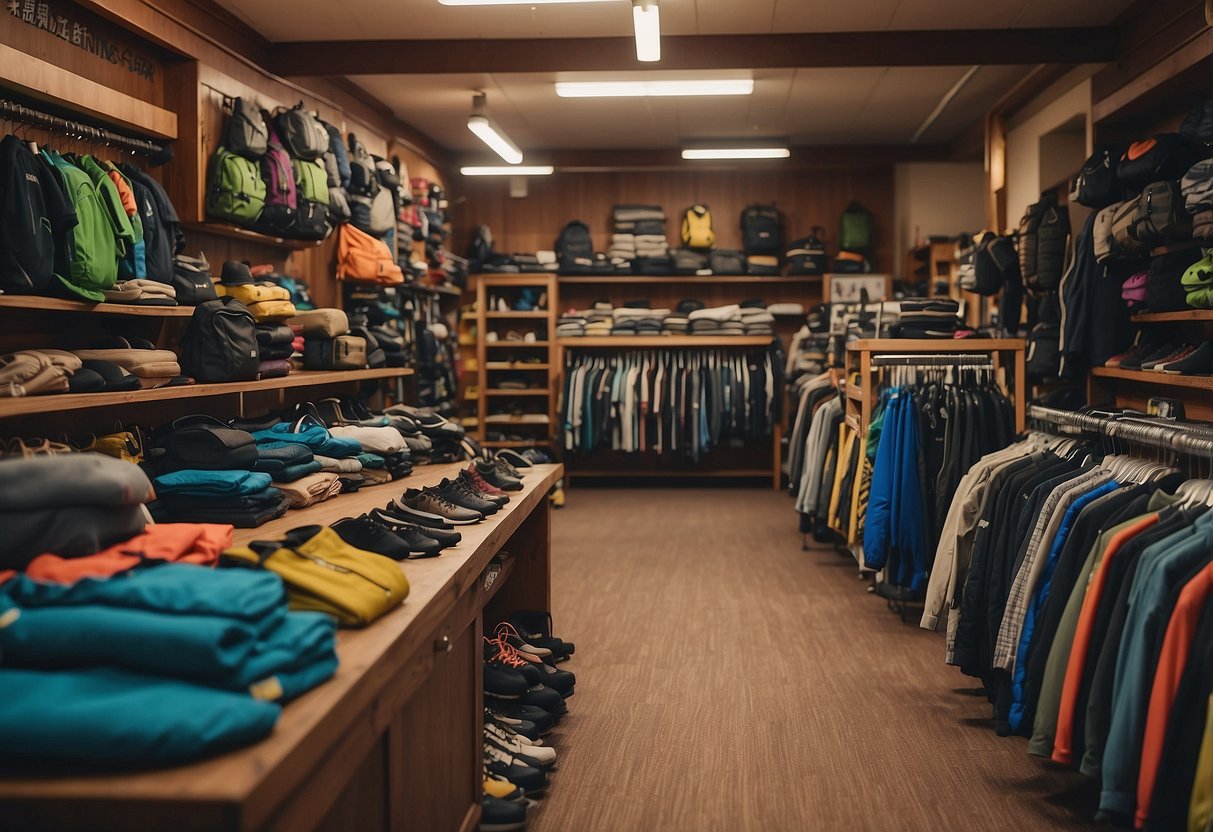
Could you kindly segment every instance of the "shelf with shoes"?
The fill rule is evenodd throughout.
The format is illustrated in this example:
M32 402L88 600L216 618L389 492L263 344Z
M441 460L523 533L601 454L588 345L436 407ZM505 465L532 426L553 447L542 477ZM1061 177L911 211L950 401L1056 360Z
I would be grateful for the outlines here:
M527 468L522 491L511 493L510 502L487 522L461 528L462 542L437 557L403 563L411 589L403 604L363 629L341 630L336 644L340 665L334 677L284 708L271 735L260 743L198 762L166 769L55 776L8 773L0 778L0 813L20 826L89 829L97 824L90 808L105 802L107 823L119 829L180 827L184 816L192 829L311 829L334 808L352 807L333 828L396 828L399 824L363 808L373 803L421 829L458 829L478 813L481 802L483 702L479 695L482 654L481 620L488 627L521 609L550 610L550 510L547 493L563 474L558 464ZM272 538L301 525L329 523L388 503L393 489L371 487L301 510L259 528L237 531L235 545ZM422 466L404 483L421 487L457 474L462 464ZM457 794L458 800L421 800L430 784L426 771L439 771L463 785L442 784L442 794Z
M1147 370L1138 370L1124 369L1117 367L1096 367L1091 369L1090 374L1094 377L1099 378L1128 380L1144 384L1206 390L1213 391L1213 375L1183 375Z
M1133 315L1131 319L1134 323L1145 324L1175 322L1213 322L1213 309L1191 309L1173 312L1145 313Z

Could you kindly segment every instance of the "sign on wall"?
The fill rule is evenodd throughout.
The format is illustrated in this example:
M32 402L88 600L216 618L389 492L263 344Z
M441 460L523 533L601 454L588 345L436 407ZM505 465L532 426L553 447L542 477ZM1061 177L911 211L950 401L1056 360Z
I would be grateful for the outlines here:
M8 13L23 23L49 33L74 46L150 81L155 81L156 64L150 56L116 42L106 35L93 29L86 23L82 23L70 6L50 3L45 0L5 0Z

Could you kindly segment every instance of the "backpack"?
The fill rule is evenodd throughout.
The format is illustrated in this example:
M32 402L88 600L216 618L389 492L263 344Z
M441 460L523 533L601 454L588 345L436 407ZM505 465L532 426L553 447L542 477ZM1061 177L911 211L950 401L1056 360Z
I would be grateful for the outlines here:
M218 298L205 256L200 254L197 258L178 254L174 261L174 271L171 284L175 288L177 304L196 306Z
M67 273L60 275L63 285L75 294L97 302L104 300L103 290L111 288L117 279L119 255L119 243L95 182L82 170L63 159L58 153L43 149L43 156L59 174L66 195L77 216L77 224L72 230L71 240L72 248L67 253Z
M746 255L771 255L778 256L783 253L782 238L782 218L776 207L756 204L751 204L742 211L740 221L744 251Z
M1118 162L1127 149L1123 144L1108 144L1096 150L1084 163L1078 176L1073 183L1070 194L1070 201L1098 210L1119 200L1122 192L1121 185L1117 175Z
M275 130L271 127L267 152L261 162L262 173L266 186L265 205L258 223L259 228L273 234L286 234L295 226L298 204L294 172L290 159Z
M493 257L493 239L491 230L488 225L480 225L476 230L469 244L467 256L469 270L479 272L485 263Z
M208 175L207 195L205 201L206 215L242 226L255 226L260 219L264 209L267 193L266 183L259 174L257 164L247 158L220 147L211 158Z
M1181 188L1187 213L1196 214L1213 208L1213 160L1202 160L1193 165L1184 175L1181 181Z
M1059 205L1055 193L1050 192L1042 196L1041 204L1045 206L1040 215L1036 233L1036 269L1032 279L1027 280L1028 286L1038 291L1053 292L1059 287L1065 266L1066 245L1071 232L1068 211Z
M692 249L709 249L715 244L715 234L712 227L712 216L709 206L702 204L695 204L688 208L684 213L682 224L682 240L684 247Z
M387 244L349 224L344 224L340 227L338 247L337 279L343 281L372 283L382 285L396 285L404 282L403 272L396 263Z
M841 215L840 224L839 247L844 250L863 253L868 251L872 245L873 234L871 214L856 201L852 201Z
M65 207L63 194L53 175L24 143L11 134L0 140L0 192L6 195L0 202L0 289L18 294L42 294L51 286L55 263L55 238L51 215L61 216Z
M268 142L268 133L262 113L256 102L237 96L231 103L231 113L228 118L221 144L232 152L249 159L258 160L266 153Z
M1160 134L1148 140L1132 143L1122 156L1117 169L1117 173L1122 186L1131 191L1140 190L1151 182L1162 180L1178 180L1202 155L1188 139L1178 133Z
M996 294L1010 281L1021 281L1018 256L1013 242L1010 238L987 231L978 242L973 251L973 279L971 291L983 296L991 296Z
M1206 100L1186 116L1179 129L1179 133L1194 144L1213 144L1213 97Z
M349 151L349 164L350 172L347 190L351 196L372 197L380 190L380 183L373 159L367 150L356 138L351 132L348 137Z
M1061 317L1060 302L1054 297L1047 297L1042 299L1038 309L1037 322L1031 329L1027 339L1025 359L1025 367L1028 378L1034 382L1056 379L1060 373L1061 363L1060 343Z
M1133 220L1132 237L1150 246L1161 244L1168 237L1190 237L1192 229L1191 217L1184 208L1184 201L1178 181L1161 181L1149 184L1143 191L1137 202L1137 211Z
M586 224L578 220L573 220L566 224L560 233L555 243L555 247L558 257L560 270L587 268L593 263L594 251L590 231Z
M330 187L348 188L350 183L351 175L350 159L340 132L334 125L321 121L321 125L325 128L328 136L328 152L332 157L336 170L336 181L330 181Z
M823 274L829 269L829 260L826 246L822 239L825 232L824 228L815 225L811 230L809 235L792 242L786 255L789 267L788 271L789 275L816 275Z
M255 320L244 304L232 297L222 297L201 304L196 307L180 343L179 359L182 372L203 383L252 380L257 377L259 357Z
M296 186L298 210L296 224L291 236L301 239L318 240L325 239L330 231L329 218L329 190L327 186L327 175L321 162L317 160L307 161L300 159L292 159Z
M305 109L302 101L294 107L281 111L273 118L279 140L293 157L307 161L319 160L329 147L329 135L325 127L310 113Z
M746 274L747 269L745 257L739 250L715 249L709 255L708 265L714 275L738 276Z
M1025 282L1029 283L1035 278L1037 266L1037 232L1039 228L1040 219L1046 207L1043 201L1027 206L1016 232L1020 262L1021 275Z

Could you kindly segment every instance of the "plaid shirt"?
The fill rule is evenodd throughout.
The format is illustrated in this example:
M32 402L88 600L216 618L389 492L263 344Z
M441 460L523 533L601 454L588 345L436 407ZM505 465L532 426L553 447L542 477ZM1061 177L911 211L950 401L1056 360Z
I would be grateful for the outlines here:
M1059 485L1048 497L1034 527L1025 555L1012 584L995 644L993 666L1010 672L1014 667L1019 639L1033 586L1030 578L1034 571L1033 566L1038 557L1047 557L1048 549L1057 533L1068 507L1083 494L1112 478L1105 469L1095 468Z

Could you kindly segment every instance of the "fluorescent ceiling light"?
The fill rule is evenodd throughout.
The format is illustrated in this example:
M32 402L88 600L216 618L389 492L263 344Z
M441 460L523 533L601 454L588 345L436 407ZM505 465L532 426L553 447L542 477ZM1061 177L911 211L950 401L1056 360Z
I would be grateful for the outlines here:
M660 45L660 21L658 0L633 0L633 16L637 55L637 59L642 62L653 62L660 61L661 54Z
M510 165L508 166L465 166L461 168L461 174L467 176L533 176L552 175L555 167L535 165L526 166L518 165Z
M473 96L473 111L467 122L468 129L479 138L505 161L512 165L519 164L523 159L523 153L487 115L487 96L482 93Z
M530 5L601 2L605 0L437 0L441 5L454 6L476 6L499 5Z
M599 97L710 96L752 95L755 82L751 79L726 79L720 80L612 81L570 82L556 82L556 92L559 97L566 98Z
M718 148L687 148L682 150L682 159L687 160L757 159L780 159L790 157L790 150L786 147L722 147Z

